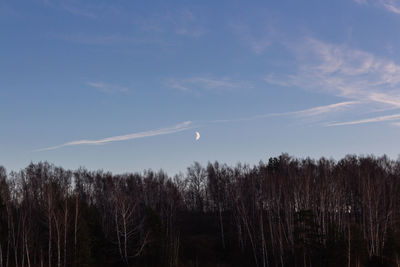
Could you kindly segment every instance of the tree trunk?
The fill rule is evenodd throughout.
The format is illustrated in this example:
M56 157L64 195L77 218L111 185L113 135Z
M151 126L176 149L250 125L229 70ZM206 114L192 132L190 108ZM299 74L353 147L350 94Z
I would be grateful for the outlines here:
M77 238L78 222L79 204L79 199L78 194L76 194L75 201L75 215L74 232L74 256L75 266L78 266L79 263L77 257Z
M48 226L49 230L48 247L48 261L49 267L51 267L52 259L52 224L51 219L52 221L51 206L51 199L49 194L48 199Z
M348 223L348 267L351 267L351 239L350 224L350 220Z
M8 238L7 242L7 246L6 261L6 267L10 266L9 265L9 253L10 243L10 239Z
M61 267L61 243L60 230L59 223L55 215L54 216L54 220L56 225L57 241L57 266L60 267Z
M119 229L118 215L118 211L116 208L115 213L115 220L116 230L118 245L119 251L122 259L123 259L123 255L121 245Z
M0 243L0 267L3 267L3 254L1 242Z
M14 254L15 262L15 266L18 266L18 247L16 238L15 233L15 226L16 225L12 224L12 232L11 230L13 243Z
M65 205L64 222L64 267L66 267L67 253L67 234L68 216L68 201L66 196L65 199Z
M124 232L124 252L125 262L128 263L127 245L127 229L126 214L125 205L123 205L122 215Z
M26 250L26 254L28 265L28 267L31 267L30 258L29 248L28 246L27 237L25 237L25 244Z
M223 222L222 213L221 203L220 202L218 203L219 215L220 227L221 233L221 237L222 245L223 249L225 249L225 245L224 230Z

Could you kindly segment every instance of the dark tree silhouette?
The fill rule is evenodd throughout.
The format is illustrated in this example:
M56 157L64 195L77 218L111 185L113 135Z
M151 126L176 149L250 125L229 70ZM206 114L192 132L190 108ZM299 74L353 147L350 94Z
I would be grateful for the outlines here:
M76 266L400 266L400 160L394 161L385 156L377 158L373 156L359 157L350 155L338 161L322 158L317 161L309 158L299 159L283 154L254 166L239 164L233 167L215 162L204 167L196 162L188 168L186 174L179 174L172 178L162 171L117 175L101 171L89 171L83 168L73 171L54 166L46 162L31 164L21 171L7 173L6 169L0 166L0 267L27 266L55 266L59 267Z

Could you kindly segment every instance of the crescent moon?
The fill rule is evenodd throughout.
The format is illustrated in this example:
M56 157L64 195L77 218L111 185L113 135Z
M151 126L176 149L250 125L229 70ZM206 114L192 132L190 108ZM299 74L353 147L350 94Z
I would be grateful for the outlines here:
M199 140L200 138L200 133L198 132L196 132L196 140Z

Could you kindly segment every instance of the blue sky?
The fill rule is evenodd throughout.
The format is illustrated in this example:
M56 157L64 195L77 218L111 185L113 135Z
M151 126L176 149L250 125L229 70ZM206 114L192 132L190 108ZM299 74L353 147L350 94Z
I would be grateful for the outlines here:
M325 157L338 159L348 154L386 154L396 160L400 150L400 51L400 0L277 1L54 1L50 0L4 1L0 3L0 163L10 170L19 170L31 162L46 161L68 168L104 169L118 173L162 168L172 175L186 168L195 161L205 164L215 160L235 165L238 161L254 164L285 152L295 156ZM195 131L201 132L201 140L195 141Z

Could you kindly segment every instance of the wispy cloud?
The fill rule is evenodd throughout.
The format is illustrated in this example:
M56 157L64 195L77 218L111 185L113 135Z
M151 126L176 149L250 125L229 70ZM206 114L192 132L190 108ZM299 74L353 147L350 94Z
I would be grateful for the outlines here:
M400 1L396 0L381 0L382 5L388 10L394 13L399 14L400 14Z
M65 11L73 15L86 17L87 18L93 19L97 18L97 15L91 10L87 7L83 7L82 5L78 5L77 3L72 3L71 1L67 1L47 0L42 0L42 3L47 6L56 9Z
M298 68L297 73L289 75L277 76L273 74L267 76L266 81L281 85L302 87L303 88L328 92L344 98L355 99L359 101L370 101L400 107L400 95L397 89L400 84L400 66L389 60L378 58L368 52L352 49L342 45L335 45L326 43L312 38L308 38L302 43L290 48L296 53Z
M388 121L399 120L400 118L400 114L396 114L392 115L389 115L376 117L365 119L357 120L353 121L341 122L334 122L326 124L326 126L337 126L352 125L369 123L380 122Z
M148 15L144 17L137 17L135 20L136 25L142 30L147 32L151 32L154 34L159 34L176 35L188 37L197 39L205 35L208 31L205 25L208 20L203 16L201 16L200 12L196 12L192 9L188 8L182 9L177 9L162 15L158 14L152 15Z
M136 37L114 33L112 34L99 34L77 33L61 34L49 34L49 37L73 43L88 45L127 45L125 44L134 45L149 45L153 44L156 45L168 46L172 45L160 39L142 38Z
M313 117L321 115L325 115L336 112L341 111L345 111L355 105L360 104L359 102L355 101L344 101L346 102L341 102L333 104L318 106L307 109L300 110L287 112L270 113L259 115L247 117L238 118L230 119L224 119L209 121L211 123L237 122L245 121L249 121L268 118L273 117L282 116L305 117Z
M355 2L359 4L366 5L372 5L383 8L391 12L398 14L400 14L400 1L398 0L352 0Z
M137 43L141 41L138 39L118 34L94 34L76 33L73 33L69 34L55 34L54 37L65 41L82 44L91 45L107 45L125 43Z
M194 14L191 10L187 9L182 9L178 14L178 15L174 21L176 34L181 35L197 38L201 37L203 35L207 32L204 27L203 27L201 22L199 22L199 18L196 16Z
M83 145L100 145L109 143L114 142L130 140L154 136L170 134L179 132L191 129L193 127L189 126L193 123L190 121L186 121L171 127L154 130L147 131L118 136L110 137L101 139L93 140L87 140L87 139L68 142L60 145L40 149L33 151L35 152L53 150L58 149L63 147Z
M355 2L359 4L367 4L368 2L368 0L352 0Z
M400 109L400 66L391 60L377 57L370 53L363 51L350 48L344 45L337 45L326 43L316 39L308 38L300 42L288 45L289 49L294 52L296 59L297 70L291 74L280 75L272 74L268 75L265 80L270 83L282 86L292 86L315 91L323 92L361 103L360 107L367 109L373 112L379 109L384 110Z
M100 139L92 139L94 140L87 139L72 141L59 145L44 148L35 150L32 152L37 152L53 150L65 147L84 145L101 145L120 141L124 141L162 135L171 134L192 129L194 124L192 121L186 121L171 127L163 128L155 130L133 133L125 135L116 136ZM299 116L301 117L314 116L339 110L347 109L349 107L359 103L352 101L342 102L328 105L313 107L313 108L290 112L275 113L271 113L249 117L222 120L200 121L195 124L198 126L202 124L224 123L233 122L239 122L263 119L270 117L283 116ZM381 120L394 120L395 118L389 118L382 117ZM356 124L353 122L349 122L346 124ZM336 126L334 123L327 126ZM400 117L400 113L396 118L396 119ZM346 125L343 122L341 125Z
M273 43L273 39L276 34L274 30L271 26L266 26L261 33L262 34L257 35L250 31L249 27L244 24L235 23L230 25L236 35L248 46L249 46L254 53L258 54L262 54L266 48L268 48Z
M253 87L251 83L249 82L234 80L230 78L215 78L203 76L194 77L182 79L178 79L172 78L167 80L165 83L168 87L180 90L186 92L199 92L204 90L217 91L224 91L236 89L247 89Z
M304 116L308 117L311 116L315 116L334 112L347 110L351 107L355 105L360 104L360 102L356 101L343 101L345 102L341 102L333 104L321 106L319 106L308 109L293 112L289 112L286 114L290 115L290 114L298 116Z
M97 18L97 14L96 16L93 12L87 10L72 6L62 5L61 4L61 8L66 11L74 15L82 16L93 19Z
M126 87L113 84L109 84L102 82L87 82L86 84L102 92L107 93L115 93L117 92L122 93L126 93L130 90L128 89L130 88Z

